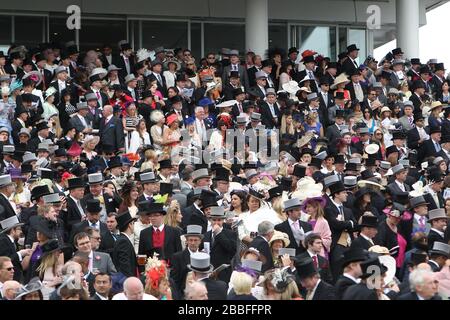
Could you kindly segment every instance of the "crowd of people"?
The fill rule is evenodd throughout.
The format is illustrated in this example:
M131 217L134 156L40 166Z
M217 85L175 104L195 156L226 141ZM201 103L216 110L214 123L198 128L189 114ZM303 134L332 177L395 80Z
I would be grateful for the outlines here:
M116 46L105 45L98 51L80 52L75 44L46 43L30 48L14 43L6 53L0 51L0 227L0 296L6 300L375 300L445 300L450 298L450 233L447 225L450 214L450 136L449 79L444 65L434 58L425 63L417 58L408 59L399 47L377 62L373 57L359 57L359 48L353 43L335 61L312 50L269 48L265 57L226 48L197 60L189 49L142 48L136 51L124 40Z

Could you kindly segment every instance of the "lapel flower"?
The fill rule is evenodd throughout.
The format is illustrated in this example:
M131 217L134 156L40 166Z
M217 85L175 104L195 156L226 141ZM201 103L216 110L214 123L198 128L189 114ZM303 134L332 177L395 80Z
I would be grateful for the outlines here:
M99 255L96 255L95 258L96 260L100 260L101 259Z

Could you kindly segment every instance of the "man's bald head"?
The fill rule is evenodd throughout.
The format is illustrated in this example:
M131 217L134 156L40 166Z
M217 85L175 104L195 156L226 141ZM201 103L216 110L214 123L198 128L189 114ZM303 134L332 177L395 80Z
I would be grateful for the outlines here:
M185 296L186 300L208 300L208 292L206 287L204 283L200 281L196 281L187 286L185 290Z
M432 271L431 266L427 263L419 263L421 264L417 265L416 269L423 270Z
M144 288L142 283L139 278L134 277L130 277L125 280L123 285L124 291L124 293L127 298L127 300L143 300L144 290Z
M8 300L14 300L18 291L22 286L19 282L11 280L10 281L6 281L3 285L2 292L3 297Z
M105 105L103 108L103 116L107 117L112 114L113 114L113 107L110 105Z

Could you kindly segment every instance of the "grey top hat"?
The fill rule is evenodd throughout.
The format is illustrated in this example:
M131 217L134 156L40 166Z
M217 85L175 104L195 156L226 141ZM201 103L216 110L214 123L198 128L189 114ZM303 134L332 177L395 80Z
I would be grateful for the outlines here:
M254 121L260 121L261 119L261 114L259 113L253 112L251 115L251 120Z
M327 187L332 184L339 181L339 177L338 176L333 174L333 175L328 176L324 178L323 182L325 187Z
M302 204L302 202L297 198L291 198L293 199L289 199L285 201L284 202L284 211L292 210L292 209L296 208L300 208Z
M271 95L275 95L276 97L276 92L274 88L268 88L266 91L266 96Z
M62 66L58 66L55 70L54 72L55 74L56 75L62 72L67 72L67 71L66 67Z
M148 172L140 174L139 178L140 178L141 183L156 182L156 180L155 176L153 172Z
M413 102L408 100L409 101L406 101L402 104L404 104L404 108L408 106L412 107L414 110L414 106Z
M208 169L204 168L200 168L202 169L195 170L192 174L192 177L194 182L199 179L202 178L210 177L209 172L208 174Z
M317 93L314 92L307 95L307 100L310 101L317 99L318 97Z
M229 51L231 52L228 54L233 55L239 56L239 51L234 49Z
M245 116L238 116L236 119L237 124L246 124L247 120L247 117Z
M323 161L327 157L328 153L325 151L324 151L320 152L320 153L316 155L316 159L317 158Z
M247 181L249 179L250 179L255 176L259 174L258 173L257 170L253 169L248 170L246 173L245 173Z
M51 194L45 195L42 197L45 204L49 204L56 203L62 202L61 201L60 197L58 193L55 193Z
M3 145L3 153L7 153L12 154L15 152L15 146L13 145Z
M435 165L438 165L440 162L445 161L441 156L437 157L433 160L433 164Z
M89 108L87 104L87 102L79 102L81 103L77 103L77 110L85 110Z
M373 84L373 88L381 88L384 86L380 83L382 82L376 82Z
M353 163L359 165L357 164L361 164L361 159L359 158L351 158L350 160L349 158L349 163Z
M0 224L2 229L0 233L3 233L11 229L12 228L23 225L23 223L20 223L18 219L17 215L15 215L1 221Z
M93 173L88 175L88 181L89 185L95 185L93 184L103 183L104 180L103 177L102 173Z
M11 177L8 173L8 175L1 175L0 178L0 188L3 187L13 184L12 179L11 181Z
M42 150L45 151L49 151L49 144L45 143L46 142L42 142L38 144L38 146L37 150L42 151Z
M136 80L136 76L135 78L134 74L130 74L125 77L125 82L124 80L125 84L126 84L131 81Z
M447 244L442 242L436 241L435 241L431 250L430 249L430 253L434 253L441 254L447 257L449 257L450 255L450 245Z
M85 97L86 101L93 100L97 100L97 97L95 93L89 93L85 94Z
M262 262L260 261L256 261L247 259L243 259L245 260L242 260L242 267L245 267L258 272L261 272L262 268Z
M428 214L428 222L429 222L436 219L448 219L445 209L441 208L437 208L439 209L434 209L429 211Z
M36 161L38 160L35 154L30 152L26 152L23 156L23 162L24 164L29 162Z
M210 214L210 218L221 218L225 219L226 218L225 214L224 209L223 207L212 207L211 210Z
M267 76L265 72L263 71L259 71L255 73L255 78L258 79L263 78L267 78Z
M364 127L360 128L359 134L369 134L369 128L367 127Z
M197 252L190 255L190 264L187 265L188 268L193 271L200 272L208 273L212 271L214 267L210 264L210 255L206 253L202 252Z
M357 184L357 177L353 176L347 176L345 177L344 178L344 186L348 188L351 187L355 187Z
M382 168L382 169L387 171L388 170L391 168L391 163L387 161L381 161L380 164L380 168Z
M393 167L392 166L392 171L393 175L394 175L400 172L405 170L405 167L401 164L399 164L397 165Z
M414 208L420 205L426 205L428 204L424 198L423 196L416 196L418 197L411 198L410 201L410 207L413 208Z
M31 136L30 131L28 128L21 128L18 134L18 136L22 135L24 134L29 136L29 137Z
M188 236L198 236L202 238L203 238L202 230L202 226L196 225L188 225L186 228L186 234L183 235Z
M402 160L398 160L399 164L403 165L405 168L409 168L410 167L410 163L408 159L400 159Z

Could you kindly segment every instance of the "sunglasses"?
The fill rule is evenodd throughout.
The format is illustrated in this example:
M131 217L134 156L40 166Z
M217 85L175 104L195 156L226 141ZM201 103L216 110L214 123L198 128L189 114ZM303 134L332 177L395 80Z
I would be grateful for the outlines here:
M14 267L8 267L10 268L5 268L5 270L10 271L14 270Z

